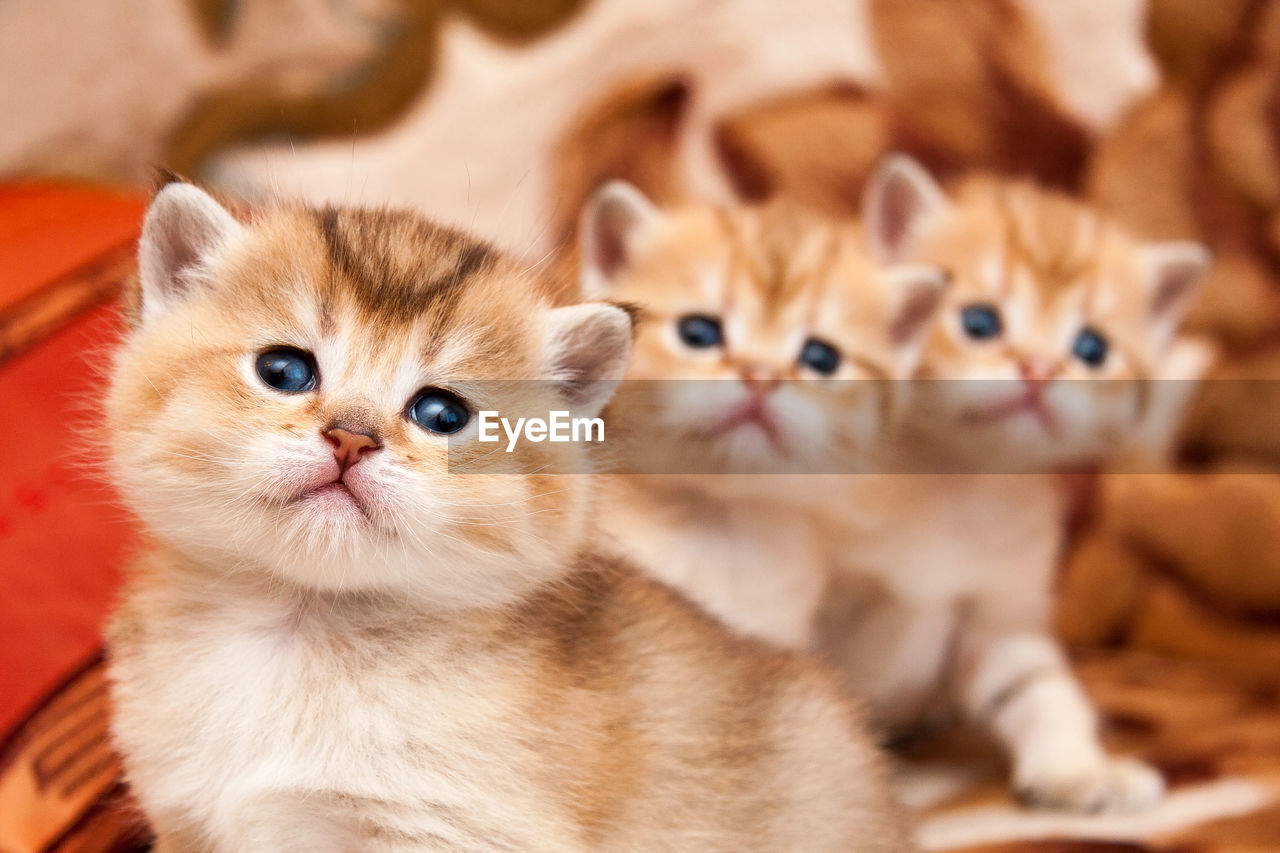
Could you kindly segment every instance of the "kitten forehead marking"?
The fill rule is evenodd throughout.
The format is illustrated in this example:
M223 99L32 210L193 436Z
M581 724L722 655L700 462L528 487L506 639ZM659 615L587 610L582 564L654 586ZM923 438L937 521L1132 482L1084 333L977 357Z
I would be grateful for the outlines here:
M487 246L461 233L402 211L370 210L342 210L329 206L314 213L334 270L342 275L364 311L406 323L432 310L448 315L461 287L474 279L472 275L496 264L495 255Z
M1068 198L1042 191L1033 199L1030 188L1016 185L1002 188L996 194L995 213L1004 220L1004 248L1007 267L1005 286L1009 284L1011 271L1018 267L1025 268L1049 298L1081 282L1090 292L1096 283L1099 250L1106 241L1101 223L1092 212Z
M781 203L774 203L763 207L733 211L721 210L717 213L731 252L729 275L743 274L761 301L762 312L769 316L776 315L781 308L808 290L812 306L821 301L823 274L838 250L837 238L830 227L800 209Z

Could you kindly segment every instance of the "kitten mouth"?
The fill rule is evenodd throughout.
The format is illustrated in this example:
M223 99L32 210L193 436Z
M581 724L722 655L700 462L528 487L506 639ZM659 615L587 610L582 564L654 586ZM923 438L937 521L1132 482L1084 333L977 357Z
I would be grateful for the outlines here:
M363 500L351 489L349 484L340 477L332 481L308 489L296 496L293 502L297 503L314 501L326 504L348 505L356 509L368 519L370 513Z
M969 411L963 416L963 420L970 423L987 424L1004 421L1023 415L1032 415L1048 433L1055 434L1059 428L1057 418L1040 393L1035 391L1027 391L1022 395L993 404L984 408Z
M781 435L773 418L761 398L753 397L738 406L706 432L706 437L713 438L721 437L745 427L755 427L761 430L771 445L776 448L781 445Z

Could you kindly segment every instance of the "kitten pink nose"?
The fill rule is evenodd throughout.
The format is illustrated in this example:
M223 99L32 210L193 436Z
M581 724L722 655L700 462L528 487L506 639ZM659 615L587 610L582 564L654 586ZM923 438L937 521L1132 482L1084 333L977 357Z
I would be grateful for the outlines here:
M1047 361L1019 360L1018 366L1021 379L1030 385L1037 385L1045 383L1053 378L1056 372L1056 366Z
M365 453L380 449L382 445L371 435L355 432L339 427L334 427L323 432L324 438L334 447L334 456L340 468L340 475L362 458Z
M759 397L764 397L777 388L781 381L776 372L766 367L749 365L740 368L739 373L741 380L753 394Z

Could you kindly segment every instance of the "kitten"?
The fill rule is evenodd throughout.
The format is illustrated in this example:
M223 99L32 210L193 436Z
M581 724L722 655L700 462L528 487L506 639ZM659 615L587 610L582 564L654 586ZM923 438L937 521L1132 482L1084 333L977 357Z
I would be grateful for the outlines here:
M1195 379L1207 364L1207 351L1177 335L1178 324L1205 273L1209 254L1197 243L1143 244L1075 201L1025 184L977 178L964 182L951 198L913 160L892 156L869 184L864 222L880 262L920 261L947 269L953 281L922 357L918 377L968 381L927 383L905 416L898 452L918 472L954 463L960 471L1051 471L1089 461L1100 462L1134 444L1158 441L1193 387ZM1161 798L1160 775L1141 762L1108 756L1098 741L1096 716L1051 632L1052 587L1064 529L1063 497L1052 475L961 473L845 478L838 500L814 505L842 545L818 630L820 650L846 671L855 690L869 699L880 720L902 729L941 709L955 709L988 727L1011 754L1014 787L1026 801L1067 809L1124 811L1148 806Z
M590 298L617 298L643 306L627 386L612 406L615 420L657 426L650 434L661 438L628 444L624 457L602 493L601 525L619 549L739 631L793 648L805 648L827 578L824 544L809 509L791 507L815 489L811 478L782 473L851 470L874 445L895 405L893 382L852 380L909 377L946 282L936 269L916 265L878 266L851 228L782 204L725 210L703 205L661 212L630 185L615 181L602 188L584 212L580 228L583 288ZM634 472L670 471L655 477Z
M879 393L895 398L870 409L903 415L853 432L854 442L880 469L975 471L995 460L1007 470L1046 471L1136 450L1157 451L1193 383L1119 380L1195 379L1207 364L1204 350L1175 333L1207 264L1205 249L1191 244L1142 245L1076 203L1025 185L973 180L952 202L919 166L895 157L877 174L869 189L863 228L836 231L774 208L721 214L699 211L660 214L623 187L605 189L583 220L584 287L641 304L653 320L641 328L629 378L731 378L759 340L776 342L773 365L789 375L810 327L846 351L849 377L914 375L942 381L898 395L892 383L868 383L867 400ZM1142 763L1106 756L1098 741L1094 714L1049 632L1052 579L1063 531L1061 496L1052 476L901 473L858 477L673 478L613 491L603 521L625 551L734 629L790 647L815 649L843 670L852 691L868 698L880 726L900 733L953 708L988 724L1013 755L1015 787L1027 801L1068 809L1135 809L1156 801L1164 788L1158 775ZM857 407L801 407L803 383L790 383L786 428L833 471L850 470L845 449ZM884 277L895 271L898 281L934 294L932 302L913 297L918 310L847 311L815 297L869 300L885 296ZM672 398L655 417L699 426L729 407L702 389ZM687 317L725 317L711 347L680 340ZM718 447L685 433L666 453L714 459ZM815 287L814 258L843 258L830 272L853 288ZM896 363L884 341L903 327L910 329ZM798 302L753 298L764 281ZM930 291L924 283L932 269L955 284ZM744 274L762 267L782 271L771 278ZM1082 386L1057 379L1116 379ZM881 429L893 440L874 442Z
M728 635L669 591L591 547L587 477L450 473L448 465L490 452L475 443L476 410L536 406L590 416L603 408L627 361L632 332L626 310L602 303L554 307L542 285L483 244L403 212L277 207L243 223L195 186L172 182L159 193L145 219L129 330L115 358L106 409L112 475L151 536L108 631L115 736L132 788L158 835L157 851L326 850L906 850L910 847L856 713L831 677L808 663ZM581 444L537 444L540 462L572 469L584 452ZM510 378L542 379L514 390Z

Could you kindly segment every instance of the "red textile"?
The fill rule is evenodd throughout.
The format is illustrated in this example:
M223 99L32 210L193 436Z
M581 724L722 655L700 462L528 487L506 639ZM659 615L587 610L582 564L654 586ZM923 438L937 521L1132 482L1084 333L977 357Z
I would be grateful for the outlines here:
M36 183L0 185L0 309L6 308L49 284L105 250L136 237L147 200L140 195L83 186Z
M0 470L0 732L9 729L51 685L88 657L99 643L101 624L119 581L119 568L134 533L108 485L98 478L90 433L97 420L105 349L118 328L113 308L98 306L30 350L0 364L0 406L6 438ZM58 287L60 279L108 249L135 238L145 201L137 197L72 187L26 186L0 187L0 307L7 308L39 291Z

